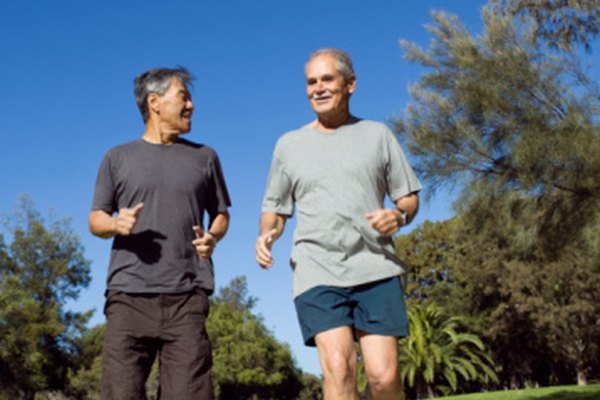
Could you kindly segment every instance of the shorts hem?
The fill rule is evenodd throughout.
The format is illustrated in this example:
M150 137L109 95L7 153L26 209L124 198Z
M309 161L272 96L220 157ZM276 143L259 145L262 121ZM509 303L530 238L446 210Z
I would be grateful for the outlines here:
M332 324L327 324L317 327L306 335L302 332L303 337L305 345L309 347L316 347L315 337L320 333L324 332L328 330L346 326L352 327L351 323L343 323L340 321Z
M354 331L355 330L367 333L368 334L372 334L380 336L386 336L400 338L407 337L409 334L407 330L402 328L400 328L396 330L389 330L385 331L381 330L379 331L371 329L367 330L360 327L354 327Z

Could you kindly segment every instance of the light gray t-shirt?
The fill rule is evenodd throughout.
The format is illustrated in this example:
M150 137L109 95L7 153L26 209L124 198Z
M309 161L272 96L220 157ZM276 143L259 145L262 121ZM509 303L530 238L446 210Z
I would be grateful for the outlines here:
M114 237L107 281L107 289L133 293L179 293L201 288L211 293L214 288L214 277L212 261L203 259L198 256L192 243L195 238L194 225L204 226L204 213L212 219L219 213L227 210L231 203L217 154L211 148L182 139L171 145L153 144L141 139L110 149L103 160L98 174L92 208L112 214L125 207L130 208L143 201L144 207L140 212L131 235Z
M291 258L291 265L293 269L293 293L295 297L315 286L324 285L348 287L396 276L404 272L401 262L395 254L392 239L383 237L370 226L365 216L368 212L383 208L386 194L394 201L421 189L421 185L407 161L396 138L384 124L354 118L334 132L324 133L307 126L283 135L276 144L262 208L262 212L272 212L289 216L297 211L297 222Z

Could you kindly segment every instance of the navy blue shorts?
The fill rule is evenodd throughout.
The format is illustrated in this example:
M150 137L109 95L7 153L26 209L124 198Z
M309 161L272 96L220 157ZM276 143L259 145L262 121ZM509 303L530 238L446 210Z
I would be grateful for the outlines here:
M296 297L294 301L304 341L307 346L316 346L314 337L319 333L334 328L344 326L351 326L355 330L385 336L403 337L408 335L408 323L400 278L398 276L386 279L352 287L317 286Z

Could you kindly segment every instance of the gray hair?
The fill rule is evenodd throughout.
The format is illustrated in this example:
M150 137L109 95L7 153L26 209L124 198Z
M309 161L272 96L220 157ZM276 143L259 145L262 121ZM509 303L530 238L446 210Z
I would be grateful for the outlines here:
M322 55L328 55L333 56L336 61L337 69L344 77L347 81L355 75L351 58L348 53L340 49L336 48L320 48L310 54L309 58L306 62L305 67L315 58Z
M184 67L178 67L174 69L164 68L155 68L142 73L135 78L134 83L134 93L137 104L145 123L149 119L149 113L147 101L149 93L156 93L162 96L169 88L174 79L187 86L195 79Z

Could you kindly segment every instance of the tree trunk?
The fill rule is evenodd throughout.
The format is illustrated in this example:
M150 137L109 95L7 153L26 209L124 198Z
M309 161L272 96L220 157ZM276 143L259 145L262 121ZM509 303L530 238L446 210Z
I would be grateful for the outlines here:
M577 374L577 384L581 386L587 385L587 378L589 370L586 366L585 359L586 361L586 351L588 347L585 343L583 339L579 339L575 341L575 347L578 355L576 364Z
M434 399L435 395L434 394L433 386L429 384L428 383L427 388L428 399Z
M433 388L430 384L421 381L417 383L416 387L417 395L417 399L420 400L433 399L434 397L434 393Z
M577 372L577 384L581 386L586 385L587 385L587 375L585 371L580 369Z

